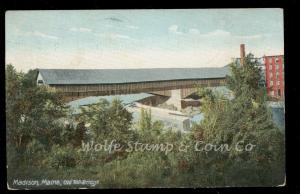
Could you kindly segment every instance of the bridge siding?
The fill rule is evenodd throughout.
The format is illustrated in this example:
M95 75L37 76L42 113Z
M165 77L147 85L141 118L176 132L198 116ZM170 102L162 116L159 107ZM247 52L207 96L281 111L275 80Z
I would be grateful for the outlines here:
M175 80L167 81L145 82L130 83L112 84L106 84L84 85L50 85L50 87L53 87L60 91L64 93L64 97L65 96L72 99L75 98L81 98L89 96L111 95L120 94L125 94L147 92L160 93L160 95L169 95L168 90L182 89L181 94L182 98L184 98L192 93L196 91L195 86L204 86L202 87L211 86L220 86L225 84L225 78L216 78L214 79L189 80Z

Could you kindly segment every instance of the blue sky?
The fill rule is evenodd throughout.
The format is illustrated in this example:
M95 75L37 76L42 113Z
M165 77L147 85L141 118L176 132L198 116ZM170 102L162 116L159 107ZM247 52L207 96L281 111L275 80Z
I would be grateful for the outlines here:
M172 67L219 67L228 64L232 57L239 57L239 43L246 43L246 52L251 52L257 56L283 54L283 9L192 9L188 10L92 10L70 11L6 11L6 64L11 63L19 70L26 71L33 68L147 68Z

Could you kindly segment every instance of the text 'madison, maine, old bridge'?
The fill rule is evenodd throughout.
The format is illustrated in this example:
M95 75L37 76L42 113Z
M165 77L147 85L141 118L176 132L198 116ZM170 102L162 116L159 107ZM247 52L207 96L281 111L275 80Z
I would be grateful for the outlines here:
M39 69L37 80L37 84L52 87L62 92L67 102L70 101L90 96L99 96L123 94L146 93L150 93L164 96L168 96L176 100L183 99L195 92L196 90L195 86L207 86L212 87L224 85L226 76L229 72L229 66L224 67L204 68L164 68L142 69Z

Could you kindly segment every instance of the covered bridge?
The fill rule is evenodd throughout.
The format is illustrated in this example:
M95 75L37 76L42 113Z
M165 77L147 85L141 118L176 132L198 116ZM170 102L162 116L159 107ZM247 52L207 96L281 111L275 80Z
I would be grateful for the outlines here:
M221 86L225 84L225 78L228 73L229 75L229 66L217 68L164 68L142 69L39 69L37 80L37 84L41 86L41 84L56 88L62 92L66 98L66 101L70 101L81 98L91 96L98 96L124 94L143 93L151 93L166 96L172 96L177 95L178 98L185 98L196 91L195 86Z

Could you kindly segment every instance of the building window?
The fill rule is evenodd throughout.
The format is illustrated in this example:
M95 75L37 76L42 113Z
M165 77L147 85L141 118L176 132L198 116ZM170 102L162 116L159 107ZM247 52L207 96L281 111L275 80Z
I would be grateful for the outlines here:
M277 81L277 85L280 86L280 81Z
M278 89L278 96L281 96L281 91L282 90Z
M273 77L273 73L271 72L270 71L270 76L268 77L272 78Z
M272 57L269 58L269 63L272 64Z
M273 86L273 81L270 81L270 86Z
M43 84L43 80L38 80L38 84L41 85L39 84Z

